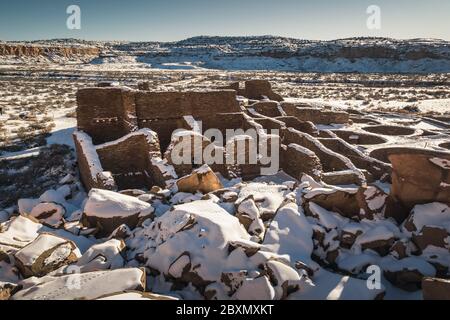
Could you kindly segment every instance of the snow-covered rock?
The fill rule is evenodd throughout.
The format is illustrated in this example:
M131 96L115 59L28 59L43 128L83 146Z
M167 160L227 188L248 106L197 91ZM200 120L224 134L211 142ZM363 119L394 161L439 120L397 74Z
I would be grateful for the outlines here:
M108 190L92 189L89 194L89 197L84 207L82 221L85 226L90 227L98 228L97 236L100 237L108 235L121 225L125 224L132 228L136 227L139 222L151 217L155 209L149 204L136 198Z
M197 286L204 286L210 282L220 281L224 263L229 254L230 241L249 240L250 236L241 225L237 219L229 214L219 206L211 201L203 200L176 206L173 210L158 218L149 226L142 230L141 241L137 244L145 247L144 254L148 266L170 277L175 281L193 284Z
M388 254L395 240L395 236L393 232L383 225L379 225L372 228L368 230L358 237L355 244L361 246L362 250L369 249L373 250L377 252L382 256L384 256Z
M308 202L314 203L330 211L338 212L341 216L353 219L372 219L376 216L381 214L383 210L387 196L383 191L375 187L345 188L328 186L324 188L314 188L304 196Z
M64 223L65 208L61 205L55 203L47 202L42 202L31 209L30 216L39 220L43 224L51 227L58 228Z
M179 300L179 298L172 296L163 295L146 292L132 291L126 291L128 292L121 293L117 293L109 295L104 296L100 298L96 299L97 300L112 301L110 300L126 301L133 300L131 301L150 300Z
M102 297L130 290L144 291L145 287L145 273L142 269L132 268L109 271L101 271L86 273L76 273L68 275L56 277L49 276L41 278L31 278L21 282L23 289L16 293L12 298L14 300L93 300Z
M84 253L88 248L94 244L95 240L91 238L79 235L77 235L62 229L55 229L47 227L31 219L24 216L17 216L1 225L0 230L0 250L9 253L14 253L29 244L34 240L42 233L47 233L67 239L75 243L80 252Z
M124 240L112 239L105 242L94 245L90 248L80 257L76 263L69 266L62 267L51 275L67 274L76 267L78 271L82 273L105 270L111 270L123 268L125 264L125 261L122 255L125 248Z
M63 238L42 232L36 239L26 246L18 251L15 255L15 261L17 266L25 277L37 276L41 277L57 269L63 265L66 265L75 262L79 258L80 254L79 250L73 242Z
M314 283L308 282L303 286L303 290L299 290L288 297L289 300L371 300L383 298L386 288L382 285L380 289L374 289L372 290L368 288L366 280L359 279L348 276L344 276L330 272L322 268L314 275Z
M236 216L250 234L259 237L263 235L265 231L265 227L263 222L261 216L259 209L256 205L255 201L253 200L253 196L251 196L243 201L238 205Z
M269 278L265 276L261 276L263 277L245 279L242 284L237 291L233 296L233 299L242 300L274 300L276 295L275 290L270 283Z
M432 277L436 275L436 269L431 264L424 260L417 257L410 257L400 260L391 257L387 257L380 261L380 264L384 272L385 277L396 286L408 291L415 291L420 289L421 283L424 277Z
M235 204L239 205L242 201L246 199L251 195L258 209L263 220L273 217L280 206L283 202L286 196L290 191L287 186L281 185L271 185L263 183L249 183L241 186L238 198Z
M311 256L313 249L313 243L312 239L313 233L312 227L305 216L302 209L294 203L290 203L279 209L274 219L271 223L266 233L263 244L265 248L280 255L286 255L292 266L295 266L296 262L301 262L312 268L316 264L311 261Z
M422 252L424 250L429 246L439 247L447 249L450 249L450 208L448 205L441 203L429 203L431 204L419 205L414 207L410 215L404 223L402 228L405 233L412 236L414 242Z
M0 229L0 250L6 252L10 252L14 253L27 245L37 238L42 225L27 218L23 216L18 216L4 223Z

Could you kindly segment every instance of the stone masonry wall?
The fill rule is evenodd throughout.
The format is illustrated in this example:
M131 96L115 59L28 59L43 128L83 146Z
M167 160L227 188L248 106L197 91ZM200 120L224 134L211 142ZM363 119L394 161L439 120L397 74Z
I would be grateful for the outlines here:
M121 88L108 87L104 88L91 88L79 90L77 94L78 107L77 111L78 129L87 133L91 136L95 144L107 142L121 137L140 128L149 128L158 133L163 148L168 146L173 130L186 127L182 116L191 115L198 120L206 120L214 118L220 113L227 113L240 112L241 110L236 99L236 92L231 90L196 92L154 92L134 91Z
M298 107L294 105L290 104L283 104L282 109L290 116L298 117L297 118L302 121L309 121L315 124L322 124L326 125L333 124L344 124L349 122L349 113L342 111L331 111L308 107Z
M75 144L79 169L81 178L85 188L88 190L95 188L113 190L117 190L117 185L114 184L99 175L94 174L94 171L89 162L88 157L88 150L84 150L86 149L95 150L95 148L89 141L82 142L76 134L73 137ZM96 154L90 156L96 156L97 160L99 160ZM87 142L89 145L85 146Z
M77 91L77 113L78 129L90 135L94 143L97 144L117 139L129 133L131 129L138 125L132 115L135 115L133 93L119 88L88 88Z
M221 91L191 92L145 92L141 91L136 93L136 108L137 116L140 120L147 119L168 119L179 118L187 115L191 115L197 119L208 118L213 116L218 113L225 113L240 112L239 104L236 99L236 93L232 90L223 90Z
M159 140L149 143L145 134L136 134L128 137L118 142L108 143L103 146L98 146L96 149L103 167L106 170L112 172L117 184L120 189L143 187L151 187L155 185L154 180L151 174L151 163L150 161L152 157L161 157L159 146Z

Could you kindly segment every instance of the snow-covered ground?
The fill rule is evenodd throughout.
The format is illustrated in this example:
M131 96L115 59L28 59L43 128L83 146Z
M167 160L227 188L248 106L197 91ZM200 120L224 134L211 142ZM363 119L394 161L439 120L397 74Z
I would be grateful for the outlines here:
M449 232L450 210L447 205L435 204L415 207L408 218L417 228L416 232L384 216L381 210L392 185L378 180L363 193L367 206L377 212L372 219L348 219L337 212L326 210L310 201L313 196L324 193L357 192L356 186L330 187L305 175L300 182L282 172L276 175L242 183L241 179L221 180L225 191L211 194L177 192L175 188L134 191L133 195L95 190L86 195L75 170L72 134L76 127L74 92L79 88L93 86L99 81L115 81L135 88L138 82L147 81L154 90L204 89L226 84L231 80L269 78L277 91L288 97L286 102L314 104L324 109L347 110L351 107L383 125L405 125L414 131L412 135L383 136L387 141L379 146L421 146L430 149L445 150L438 145L449 141L448 130L424 118L449 114L450 91L440 75L383 75L391 84L380 88L371 84L380 75L321 75L284 72L228 72L204 70L206 66L184 59L173 62L147 62L128 57L104 59L89 65L29 68L29 78L16 73L25 67L2 66L0 105L5 108L0 120L6 138L0 146L18 147L1 149L0 162L6 169L0 168L0 195L11 195L7 206L0 206L0 252L6 252L7 259L0 255L0 291L17 290L18 283L24 287L12 297L18 299L64 298L69 299L175 299L376 299L422 299L422 291L415 287L423 276L436 276L443 267L450 267L448 238L442 247L429 246L418 255L413 240L424 228L437 225ZM22 144L16 130L20 126L27 132L43 121L52 125L44 139ZM340 129L363 133L367 124L354 122L347 125L318 125L318 129ZM414 292L400 288L396 277L410 271ZM369 287L367 280L371 273L367 266L377 266L381 273L379 286ZM395 245L404 249L406 256L400 259L398 251L389 248L388 253L372 250L371 245ZM99 237L97 227L102 224L117 227L111 235ZM78 279L87 285L80 290L70 290L64 285ZM401 111L407 106L417 106L421 112L382 113L393 109ZM50 164L44 173L34 171L33 165ZM346 234L354 235L354 242L349 245L341 237ZM378 146L359 146L366 154ZM82 273L80 278L70 278L74 270ZM63 144L73 149L48 149ZM16 190L34 189L32 193L21 194ZM245 228L244 219L251 219L250 227ZM409 81L420 83L398 88ZM141 267L146 267L145 283ZM429 130L436 135L422 135Z
M75 111L74 107L73 108L65 109L55 111L52 115L55 126L48 138L46 138L47 145L58 144L62 144L74 148L74 144L73 140L72 135L76 129L76 118L71 117L67 117L67 113L71 111Z
M58 294L51 294L46 298L73 299L81 296L91 299L118 294L122 289L121 285L130 286L126 280L127 268L148 267L154 271L147 275L147 291L161 295L189 299L279 299L362 300L379 298L392 299L422 299L420 290L406 291L392 285L385 277L408 269L426 276L435 276L436 270L431 263L438 261L442 265L449 265L448 249L430 248L431 252L399 260L392 252L386 256L364 248L365 244L395 239L408 245L411 235L404 226L379 216L369 220L353 221L308 202L310 209L305 211L302 205L310 198L324 192L324 187L306 176L300 185L287 181L280 185L256 182L235 184L218 195L210 195L208 200L195 200L188 194L178 198L176 206L167 207L165 201L178 196L174 191L162 190L157 194L147 193L136 197L95 189L88 195L77 192L70 180L56 190L49 190L37 199L21 199L18 209L23 216L13 217L2 225L4 231L0 232L0 248L29 266L32 274L49 270L49 276L34 280L8 276L6 272L18 272L15 267L3 262L0 266L0 281L23 284L26 288L14 295L13 299L45 299L47 287L76 268L81 271L80 276L94 277L93 271L103 271L106 276L122 270L124 279L116 279L114 285L103 282L97 284L95 291L87 290L91 285L81 286L82 290L70 291L62 286ZM127 219L138 214L145 216L154 211L166 212L155 218L149 218L134 230L122 225L114 234L115 239L94 237L95 230L84 228L78 223L82 216L100 219ZM250 194L255 201L253 205L257 213L254 219L262 219L261 213L274 215L266 225L266 236L258 242L250 229L246 230L237 217L243 212L243 202ZM411 217L418 228L433 225L448 225L450 218L450 208L438 204L426 207L417 206ZM53 266L46 260L39 268L35 265L44 253L68 242L72 245L73 261L61 261ZM312 255L326 260L333 247L340 250L336 262L340 272L347 271L350 275L343 275L322 267L311 259ZM354 244L350 249L340 247L338 235L344 231L349 233L359 230ZM56 223L55 216L41 215L50 206L63 208L57 221L65 221L61 229L48 226L50 222ZM372 272L368 265L383 271L378 285L372 287L369 278ZM374 197L369 207L383 206L383 201ZM241 205L230 206L229 198L236 196ZM316 237L318 229L325 233L325 240ZM33 215L39 222L25 217ZM23 241L19 244L16 239L19 235ZM447 211L445 215L440 214L441 210ZM10 214L4 210L7 219Z

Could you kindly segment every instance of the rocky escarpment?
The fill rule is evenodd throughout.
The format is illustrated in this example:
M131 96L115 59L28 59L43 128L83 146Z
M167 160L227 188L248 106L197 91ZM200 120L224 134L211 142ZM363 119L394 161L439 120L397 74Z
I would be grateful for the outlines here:
M119 51L138 52L156 55L169 55L195 53L200 54L210 54L226 56L239 56L268 57L280 59L285 58L303 57L337 59L359 59L363 58L374 59L414 60L425 59L450 59L450 53L447 42L442 40L422 39L400 40L385 38L354 38L326 41L317 41L269 36L253 37L211 37L201 36L180 41L167 43L157 42L127 43L113 44L111 47Z
M75 57L89 56L91 57L100 55L100 49L96 47L84 47L62 46L42 46L38 45L18 44L12 44L0 43L0 56L30 57L47 57L56 56L69 59Z
M228 37L213 37L199 36L175 42L130 42L122 41L108 42L71 39L60 39L20 43L0 42L0 57L6 55L16 57L45 57L55 62L65 63L64 59L81 58L86 56L99 58L92 61L94 65L131 64L135 67L173 69L180 65L184 69L201 68L225 70L267 70L317 72L350 72L411 73L450 72L450 46L448 41L433 39L421 39L399 40L388 38L352 38L326 41L304 40L272 36Z
M164 68L164 63L177 63L188 61L193 65L214 69L277 70L315 72L399 72L403 73L428 72L450 72L450 47L447 41L431 39L422 39L400 40L385 38L353 38L328 41L314 41L270 36L250 37L203 37L191 38L176 42L165 43L161 42L108 44L108 46L115 55L132 55L137 56L139 61Z

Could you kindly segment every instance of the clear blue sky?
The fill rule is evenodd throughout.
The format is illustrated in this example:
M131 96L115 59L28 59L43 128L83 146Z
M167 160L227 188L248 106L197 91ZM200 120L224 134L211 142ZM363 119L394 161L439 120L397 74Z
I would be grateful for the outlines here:
M420 37L439 38L450 40L450 0L261 0L25 0L0 0L0 40L28 40L58 38L80 38L88 40L172 41L199 35L276 35L306 39L332 39L355 36L385 36L397 38L413 38ZM82 30L68 30L66 26L66 9L71 3L81 6L82 16ZM381 6L382 28L376 31L367 29L366 24L367 17L366 10L370 4Z

